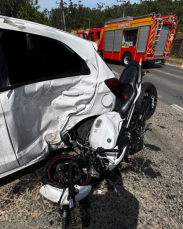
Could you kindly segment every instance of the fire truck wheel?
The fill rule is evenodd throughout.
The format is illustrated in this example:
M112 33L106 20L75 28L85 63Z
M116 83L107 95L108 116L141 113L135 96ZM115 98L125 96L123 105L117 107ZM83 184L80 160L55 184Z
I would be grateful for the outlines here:
M127 52L123 54L122 59L122 65L126 67L130 64L132 60L132 56L131 53Z
M162 59L161 62L162 65L165 65L166 60L164 59Z

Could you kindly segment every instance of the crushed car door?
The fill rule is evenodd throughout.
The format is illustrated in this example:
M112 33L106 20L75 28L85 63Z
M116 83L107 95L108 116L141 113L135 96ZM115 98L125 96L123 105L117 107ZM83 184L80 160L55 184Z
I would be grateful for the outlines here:
M7 69L5 63L1 45L0 46L0 91L1 89L0 96L0 177L2 177L4 173L16 168L19 167L19 164L15 155L15 154L10 137L7 129L7 125L4 114L2 109L2 105L1 101L3 100L4 94L2 91L7 89L5 89L9 84L7 76ZM1 32L0 34L1 36Z
M7 128L3 113L1 103L0 106L0 148L1 146L0 155L0 178L2 174L18 167L19 165L19 164L15 155L14 149L13 149ZM2 94L0 94L0 101L2 97Z
M48 153L48 145L45 140L45 136L50 133L56 132L60 132L70 116L75 115L80 112L88 109L93 100L96 88L97 71L90 63L86 63L80 56L69 47L57 40L50 38L37 35L14 31L4 31L1 37L1 41L9 73L9 79L12 89L8 92L4 92L4 96L2 100L2 105L9 132L16 155L20 164L23 165L33 160L37 160Z

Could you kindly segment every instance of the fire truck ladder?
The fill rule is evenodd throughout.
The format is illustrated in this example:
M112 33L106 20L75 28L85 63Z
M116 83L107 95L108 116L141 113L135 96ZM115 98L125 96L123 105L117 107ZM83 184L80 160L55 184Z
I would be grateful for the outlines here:
M169 51L167 51L165 52L165 56L167 56L169 52L170 52L169 47L171 42L171 36L174 35L174 31L175 25L174 25L171 30L170 38L169 41L167 50L169 50Z
M157 18L157 24L156 25L154 37L153 44L152 46L154 47L158 44L160 36L160 33L162 29L163 25L163 20L161 18Z

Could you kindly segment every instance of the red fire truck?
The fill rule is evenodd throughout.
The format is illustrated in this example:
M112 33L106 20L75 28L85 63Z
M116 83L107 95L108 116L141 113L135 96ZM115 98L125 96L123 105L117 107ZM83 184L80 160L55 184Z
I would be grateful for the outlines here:
M89 31L89 33L88 34L84 32L79 32L78 35L79 37L92 41L97 43L98 46L98 52L102 52L103 54L103 47L105 46L101 45L102 43L101 38L103 39L104 26L103 28L102 28L94 28L93 30ZM100 45L98 45L99 44L100 42Z
M78 36L82 37L88 40L95 41L98 45L98 51L104 59L109 59L122 61L122 65L126 66L133 60L141 61L140 60L149 62L153 63L158 60L164 61L169 58L171 49L176 31L178 25L177 16L173 15L162 16L159 14L157 15L153 13L149 15L136 18L130 17L120 18L111 20L105 23L105 27L91 30L88 34L86 33L78 33Z
M169 58L170 53L174 38L178 23L177 16L173 15L162 16L159 14L157 15L153 13L149 15L136 18L130 17L120 18L111 20L106 22L104 28L101 28L100 38L98 41L98 50L102 55L104 59L120 60L124 66L127 66L132 60L153 62L159 60L164 60Z

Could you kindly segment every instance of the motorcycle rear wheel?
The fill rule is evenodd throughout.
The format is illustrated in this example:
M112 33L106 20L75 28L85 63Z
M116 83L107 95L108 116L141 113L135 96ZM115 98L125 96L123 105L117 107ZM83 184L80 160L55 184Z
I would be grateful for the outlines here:
M50 160L50 162L49 160L43 169L42 178L42 179L43 184L48 184L55 187L60 188L67 188L69 183L68 182L68 173L70 164L72 164L74 168L74 175L73 180L74 184L76 184L80 186L89 185L91 181L91 176L88 176L90 175L84 173L82 168L80 167L76 161L74 156L70 155L62 155L54 157Z
M156 87L151 83L147 82L143 83L142 82L141 88L141 92L138 99L137 98L136 107L135 106L137 114L138 116L141 113L142 107L145 101L146 97L148 97L149 94L152 89L153 91L153 93L151 97L151 102L150 100L151 104L154 100L154 104L152 107L152 103L146 118L146 120L150 119L154 113L156 109L157 102L157 98L158 96Z

